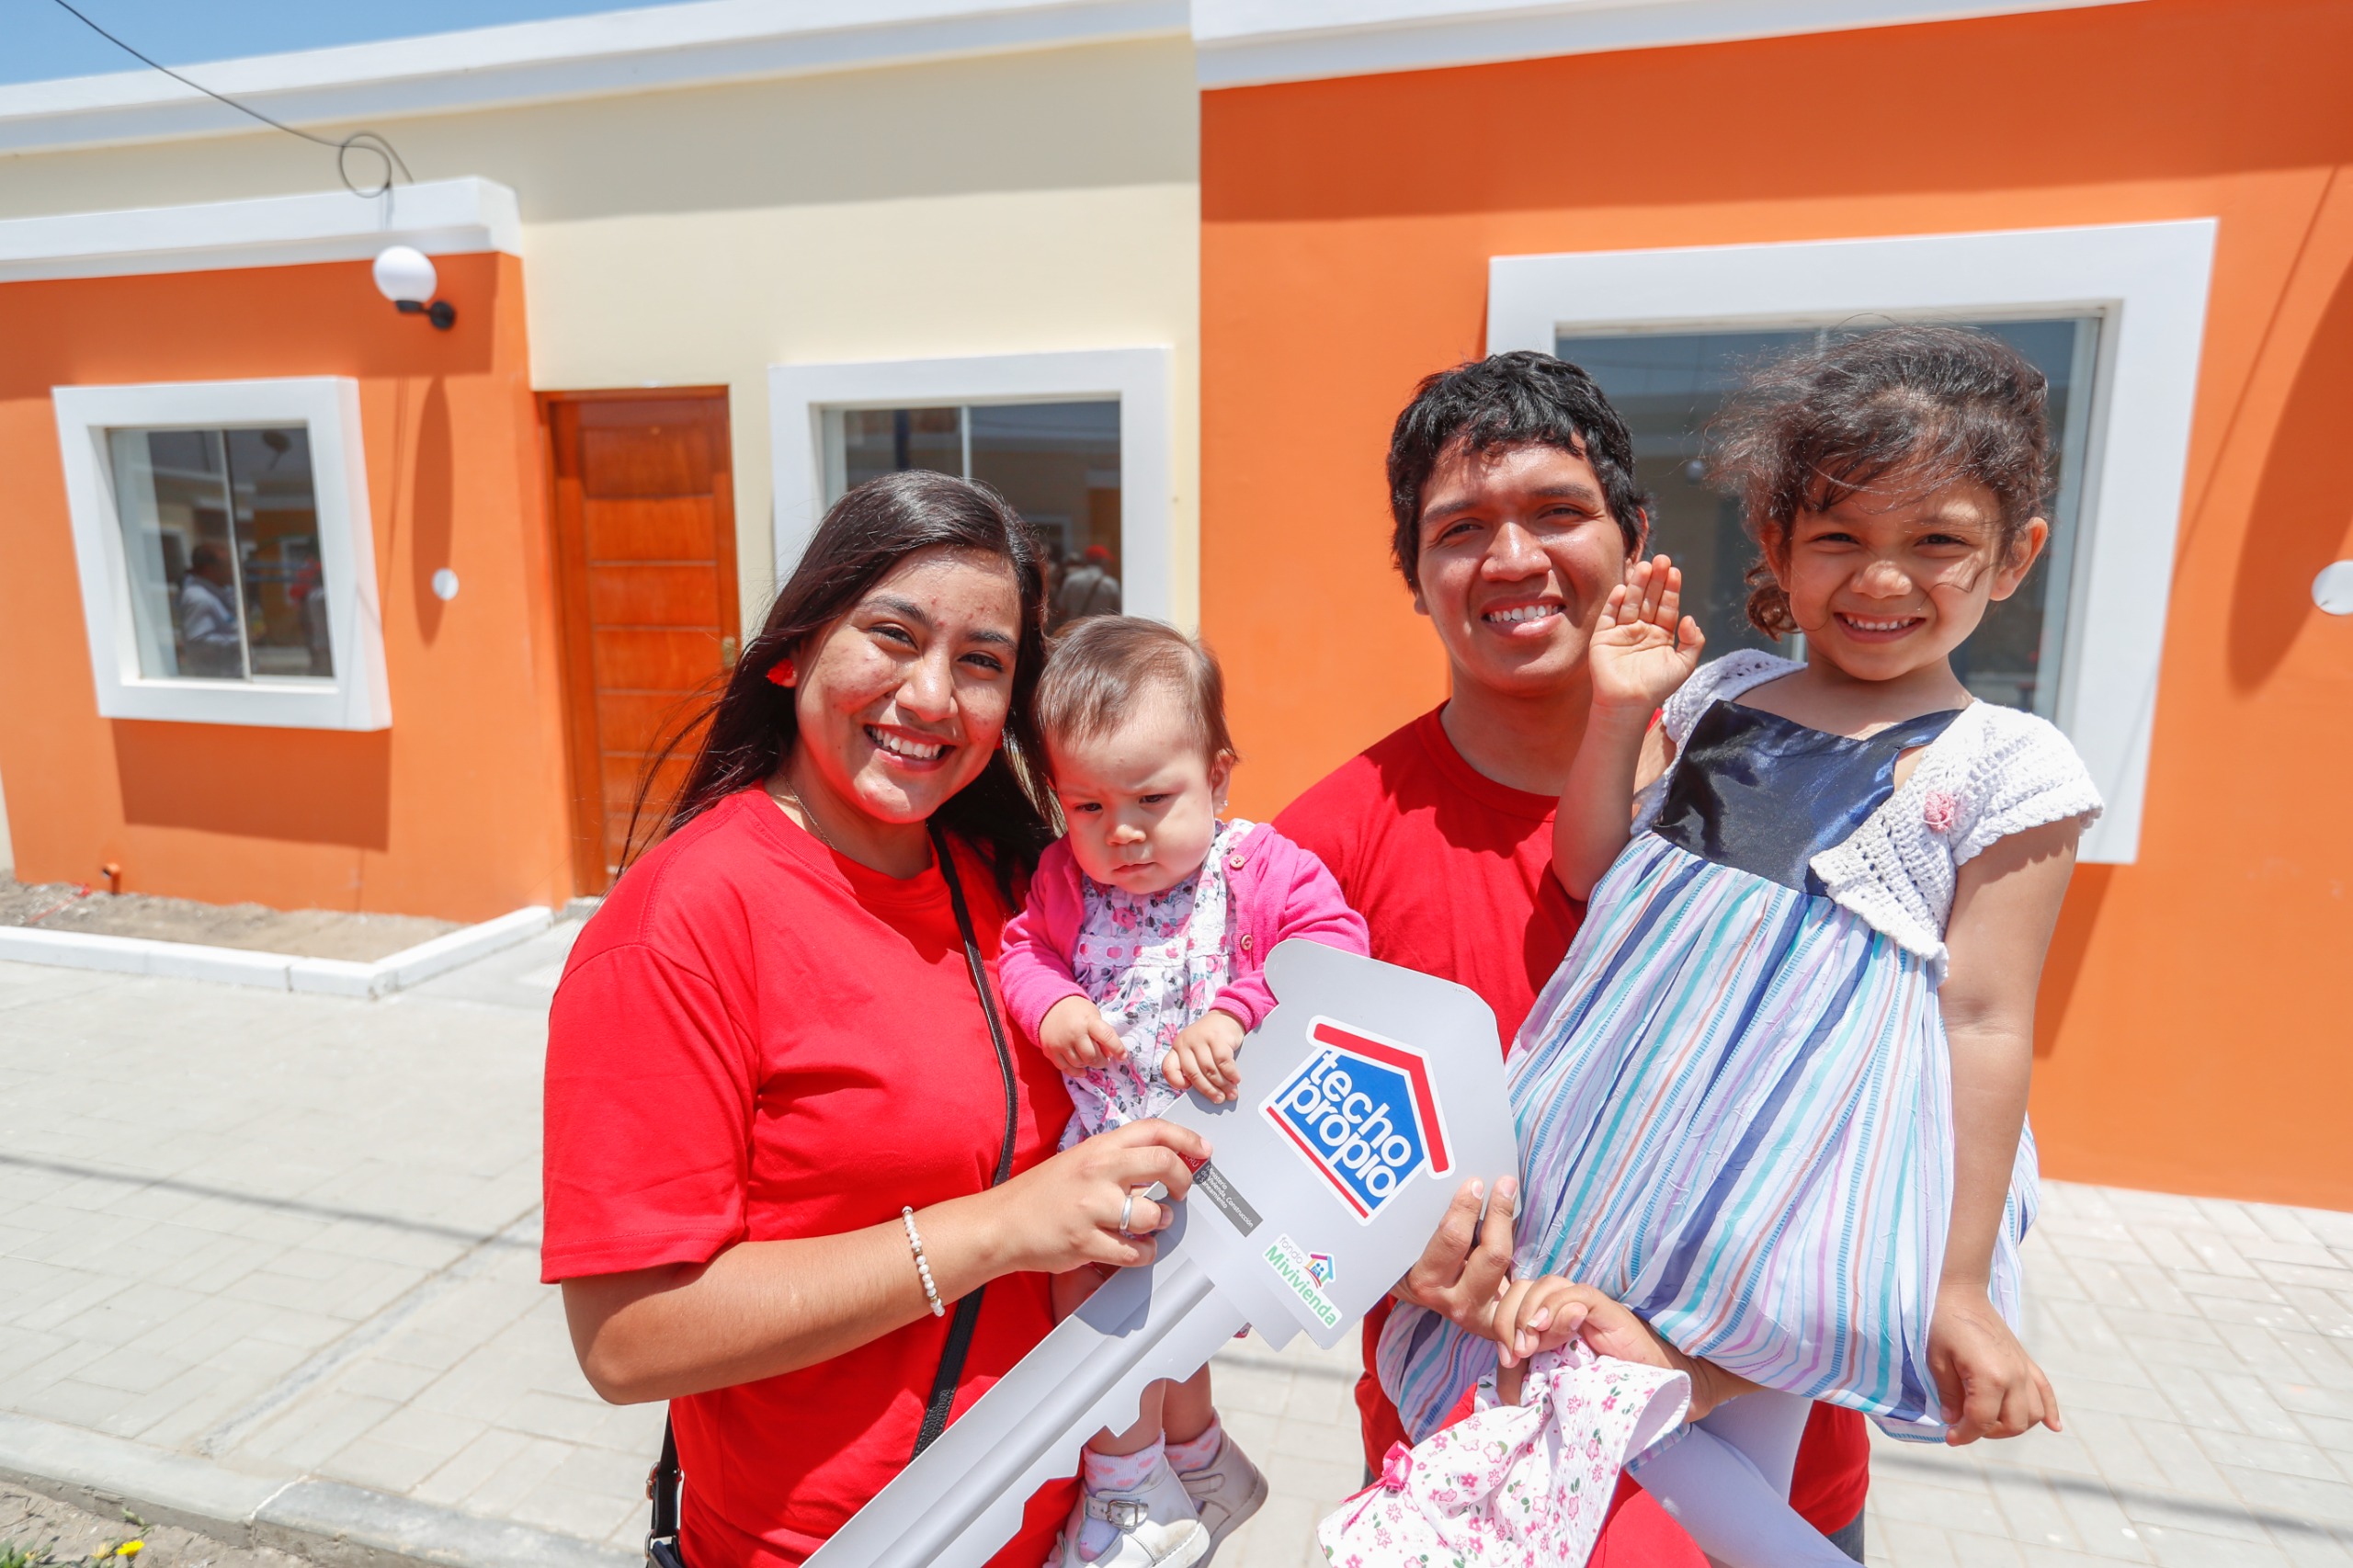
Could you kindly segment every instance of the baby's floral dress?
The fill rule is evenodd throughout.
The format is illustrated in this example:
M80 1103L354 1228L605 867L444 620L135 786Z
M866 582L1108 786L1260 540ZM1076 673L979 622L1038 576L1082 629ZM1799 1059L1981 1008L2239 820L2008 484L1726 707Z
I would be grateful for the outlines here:
M1180 1097L1161 1069L1180 1030L1201 1018L1232 975L1230 894L1225 869L1229 856L1255 825L1236 818L1220 824L1202 867L1190 878L1161 892L1140 896L1083 876L1083 913L1072 966L1074 979L1129 1050L1126 1060L1100 1064L1065 1077L1075 1112L1061 1142L1064 1149L1097 1132L1158 1115Z
M1679 1428L1689 1403L1689 1380L1680 1372L1596 1356L1582 1341L1532 1358L1518 1405L1498 1403L1494 1373L1480 1381L1474 1413L1415 1447L1392 1446L1379 1482L1321 1522L1316 1537L1336 1568L1574 1568L1586 1562L1599 1534L1625 1463Z

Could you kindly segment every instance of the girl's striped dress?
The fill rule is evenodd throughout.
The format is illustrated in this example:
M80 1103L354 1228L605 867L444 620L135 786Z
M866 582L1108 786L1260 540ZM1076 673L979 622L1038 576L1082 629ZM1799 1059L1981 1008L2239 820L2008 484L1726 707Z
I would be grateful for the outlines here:
M1749 653L1704 666L1667 707L1677 763L1643 799L1647 823L1593 892L1585 926L1522 1028L1508 1072L1524 1182L1515 1275L1563 1274L1623 1301L1676 1346L1760 1384L1868 1412L1897 1436L1940 1437L1945 1426L1927 1363L1927 1331L1947 1237L1952 1164L1949 1056L1937 997L1953 871L2005 832L2097 811L2097 797L2067 744L2039 719L1983 705L1910 720L1861 741L1824 733L1731 699L1797 665ZM1378 1370L1418 1441L1492 1363L1493 1347L1426 1312L1400 1307L1383 1335ZM2033 1214L2036 1165L2030 1136L2021 1138L1993 1273L1995 1304L2016 1324L2018 1243ZM1927 746L1903 791L1892 787L1899 755Z

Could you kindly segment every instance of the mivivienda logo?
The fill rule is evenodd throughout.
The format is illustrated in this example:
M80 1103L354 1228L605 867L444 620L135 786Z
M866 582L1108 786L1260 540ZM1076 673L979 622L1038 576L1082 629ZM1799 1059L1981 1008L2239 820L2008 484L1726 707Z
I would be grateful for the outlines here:
M1310 1058L1262 1104L1262 1108L1314 1169L1321 1173L1361 1221L1368 1221L1425 1165L1437 1176L1451 1170L1443 1124L1422 1055L1408 1046L1321 1016L1309 1024L1310 1038L1323 1049Z
M1332 1278L1331 1259L1325 1255L1307 1253L1286 1234L1279 1234L1267 1248L1263 1256L1287 1286L1297 1295L1325 1327L1336 1327L1343 1318L1338 1309L1323 1292ZM1319 1275L1316 1266L1319 1260L1324 1267Z

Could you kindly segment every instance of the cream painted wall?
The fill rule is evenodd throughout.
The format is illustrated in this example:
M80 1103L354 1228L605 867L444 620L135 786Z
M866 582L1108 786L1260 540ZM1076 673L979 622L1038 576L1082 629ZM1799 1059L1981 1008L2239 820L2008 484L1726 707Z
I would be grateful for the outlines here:
M1172 599L1188 625L1198 620L1197 417L1197 188L1187 184L1071 190L980 193L789 209L530 225L528 283L535 382L545 390L623 385L647 380L725 382L730 388L747 624L772 588L767 369L771 363L938 357L1152 345L1172 347Z
M1172 348L1172 599L1187 624L1198 619L1198 100L1189 40L1177 38L383 122L417 179L481 175L519 194L534 382L543 390L722 382L730 388L744 614L748 631L773 588L766 367L775 362L930 357L1154 345ZM0 216L168 205L333 187L333 154L282 134L0 159Z

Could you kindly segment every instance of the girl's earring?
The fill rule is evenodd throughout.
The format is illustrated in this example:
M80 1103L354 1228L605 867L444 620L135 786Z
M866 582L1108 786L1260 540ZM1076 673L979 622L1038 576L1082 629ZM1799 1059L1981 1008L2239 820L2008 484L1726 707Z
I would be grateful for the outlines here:
M793 660L788 655L770 667L767 674L767 680L780 687L790 688L797 681L797 673Z

